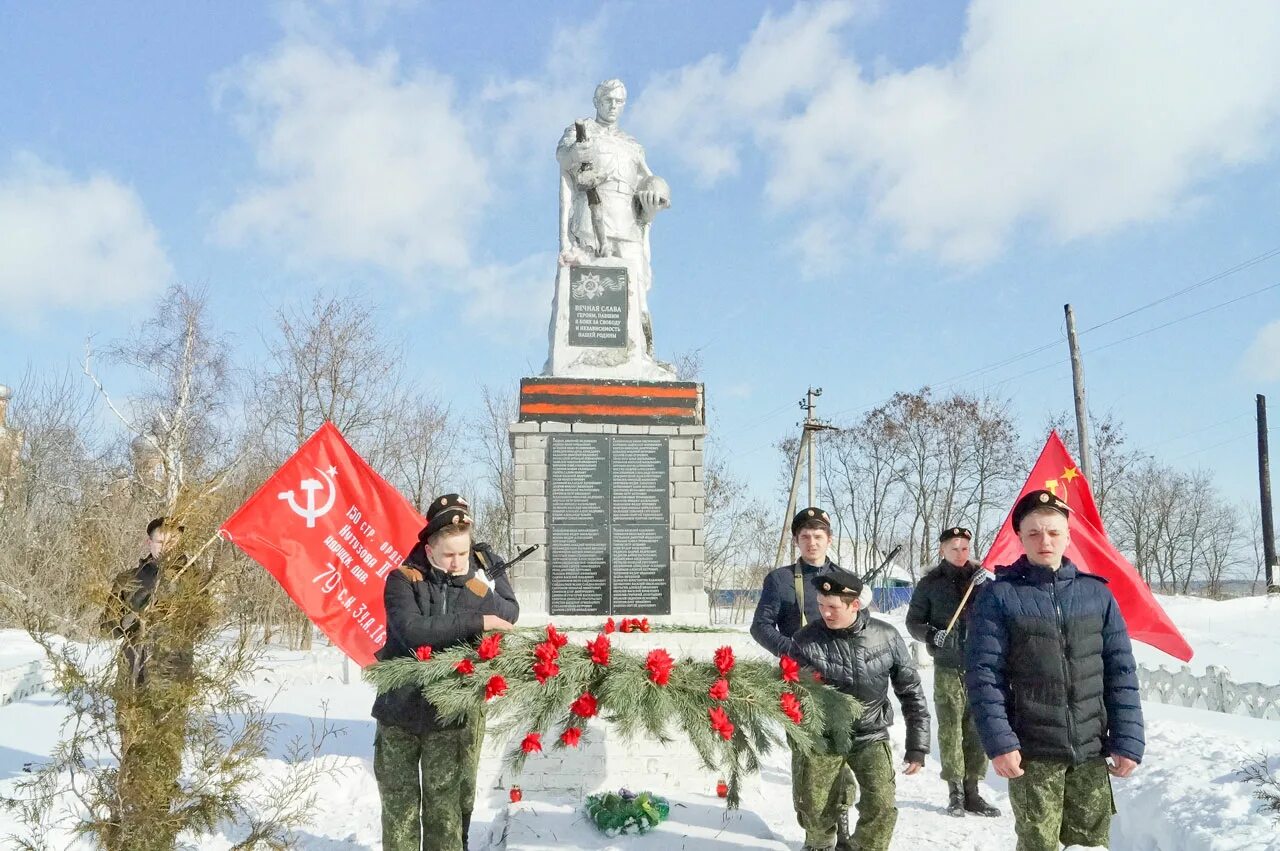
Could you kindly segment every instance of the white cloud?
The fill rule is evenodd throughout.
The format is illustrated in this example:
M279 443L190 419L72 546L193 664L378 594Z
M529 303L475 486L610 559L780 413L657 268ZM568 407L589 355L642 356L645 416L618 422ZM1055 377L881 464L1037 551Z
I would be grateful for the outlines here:
M888 229L907 248L935 253L948 262L964 265L988 261L1000 253L1015 229L1030 222L1061 242L1175 215L1207 181L1222 171L1260 161L1273 152L1272 136L1280 109L1280 4L1235 5L1229 15L1213 4L1027 2L1023 0L977 0L970 8L966 34L954 58L943 64L871 75L846 45L856 6L842 2L797 6L785 17L766 16L732 60L715 53L656 79L641 95L643 131L710 183L736 173L744 144L761 150L768 167L765 197L777 208L817 220L855 208L864 222Z
M268 56L249 60L220 80L219 101L228 102L254 151L261 174L258 182L248 187L216 222L217 237L231 245L259 243L283 254L300 267L319 267L333 262L366 265L409 279L433 268L464 269L471 261L474 234L491 194L487 164L472 140L475 132L455 104L452 79L426 70L403 73L397 55L390 51L365 64L345 50L286 41Z
M547 332L557 266L555 251L531 255L511 265L491 264L474 268L467 276L465 316L472 321L498 329L497 337L515 342L525 342Z
M1260 381L1269 382L1280 380L1280 319L1269 323L1261 328L1241 359L1241 369L1247 378Z
M135 190L102 173L81 180L62 170L47 165L31 154L19 154L0 173L0 300L5 306L5 318L35 320L48 309L68 307L84 310L129 303L158 291L171 281L174 272L160 244L159 236Z

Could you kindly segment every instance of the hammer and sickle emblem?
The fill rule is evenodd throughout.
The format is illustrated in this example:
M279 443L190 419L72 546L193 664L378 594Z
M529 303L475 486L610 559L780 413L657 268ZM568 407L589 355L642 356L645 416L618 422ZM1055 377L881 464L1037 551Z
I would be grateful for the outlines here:
M298 504L295 498L295 492L291 490L278 493L278 499L287 500L289 507L293 512L306 519L308 528L314 528L316 520L326 514L333 508L336 498L336 488L332 475L337 472L332 468L327 472L315 467L317 473L324 479L323 483L315 479L305 478L300 482L300 488L306 492L305 507ZM327 498L323 505L316 507L316 493L323 489L327 490Z

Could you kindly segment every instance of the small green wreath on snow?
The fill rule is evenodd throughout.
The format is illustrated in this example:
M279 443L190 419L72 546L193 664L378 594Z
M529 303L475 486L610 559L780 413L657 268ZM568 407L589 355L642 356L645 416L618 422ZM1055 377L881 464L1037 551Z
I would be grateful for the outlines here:
M609 836L632 833L645 834L667 819L670 809L669 801L647 791L636 794L622 788L619 792L598 793L588 796L585 806L586 812L598 829Z

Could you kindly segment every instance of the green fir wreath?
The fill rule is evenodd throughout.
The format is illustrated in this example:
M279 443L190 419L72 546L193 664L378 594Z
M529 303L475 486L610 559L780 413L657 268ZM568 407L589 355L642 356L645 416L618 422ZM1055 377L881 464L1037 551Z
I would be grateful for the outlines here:
M548 748L578 747L590 719L598 716L628 741L644 734L665 745L681 732L709 771L728 780L727 807L737 808L741 776L758 772L761 756L785 740L799 752L849 752L852 724L862 709L856 701L827 685L790 658L736 660L730 647L720 647L712 660L674 659L661 647L643 655L615 645L627 639L602 632L583 644L573 643L552 624L544 629L489 634L478 642L436 652L428 647L418 648L417 658L394 658L365 668L364 675L381 693L408 685L419 687L446 722L486 723L492 735L515 737L504 763L518 775L527 759L543 750L543 736L555 736Z

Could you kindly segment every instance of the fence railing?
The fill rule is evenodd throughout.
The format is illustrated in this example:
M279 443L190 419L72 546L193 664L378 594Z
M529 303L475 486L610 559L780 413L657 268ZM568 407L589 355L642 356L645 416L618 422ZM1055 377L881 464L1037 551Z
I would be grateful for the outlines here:
M1187 665L1176 671L1170 671L1161 666L1155 669L1139 666L1138 676L1141 696L1146 700L1167 704L1280 721L1280 685L1269 685L1255 682L1237 683L1231 680L1227 669L1209 665L1203 675L1194 674Z
M6 705L44 691L47 686L46 668L42 660L33 660L28 663L3 669L0 669L0 705Z

